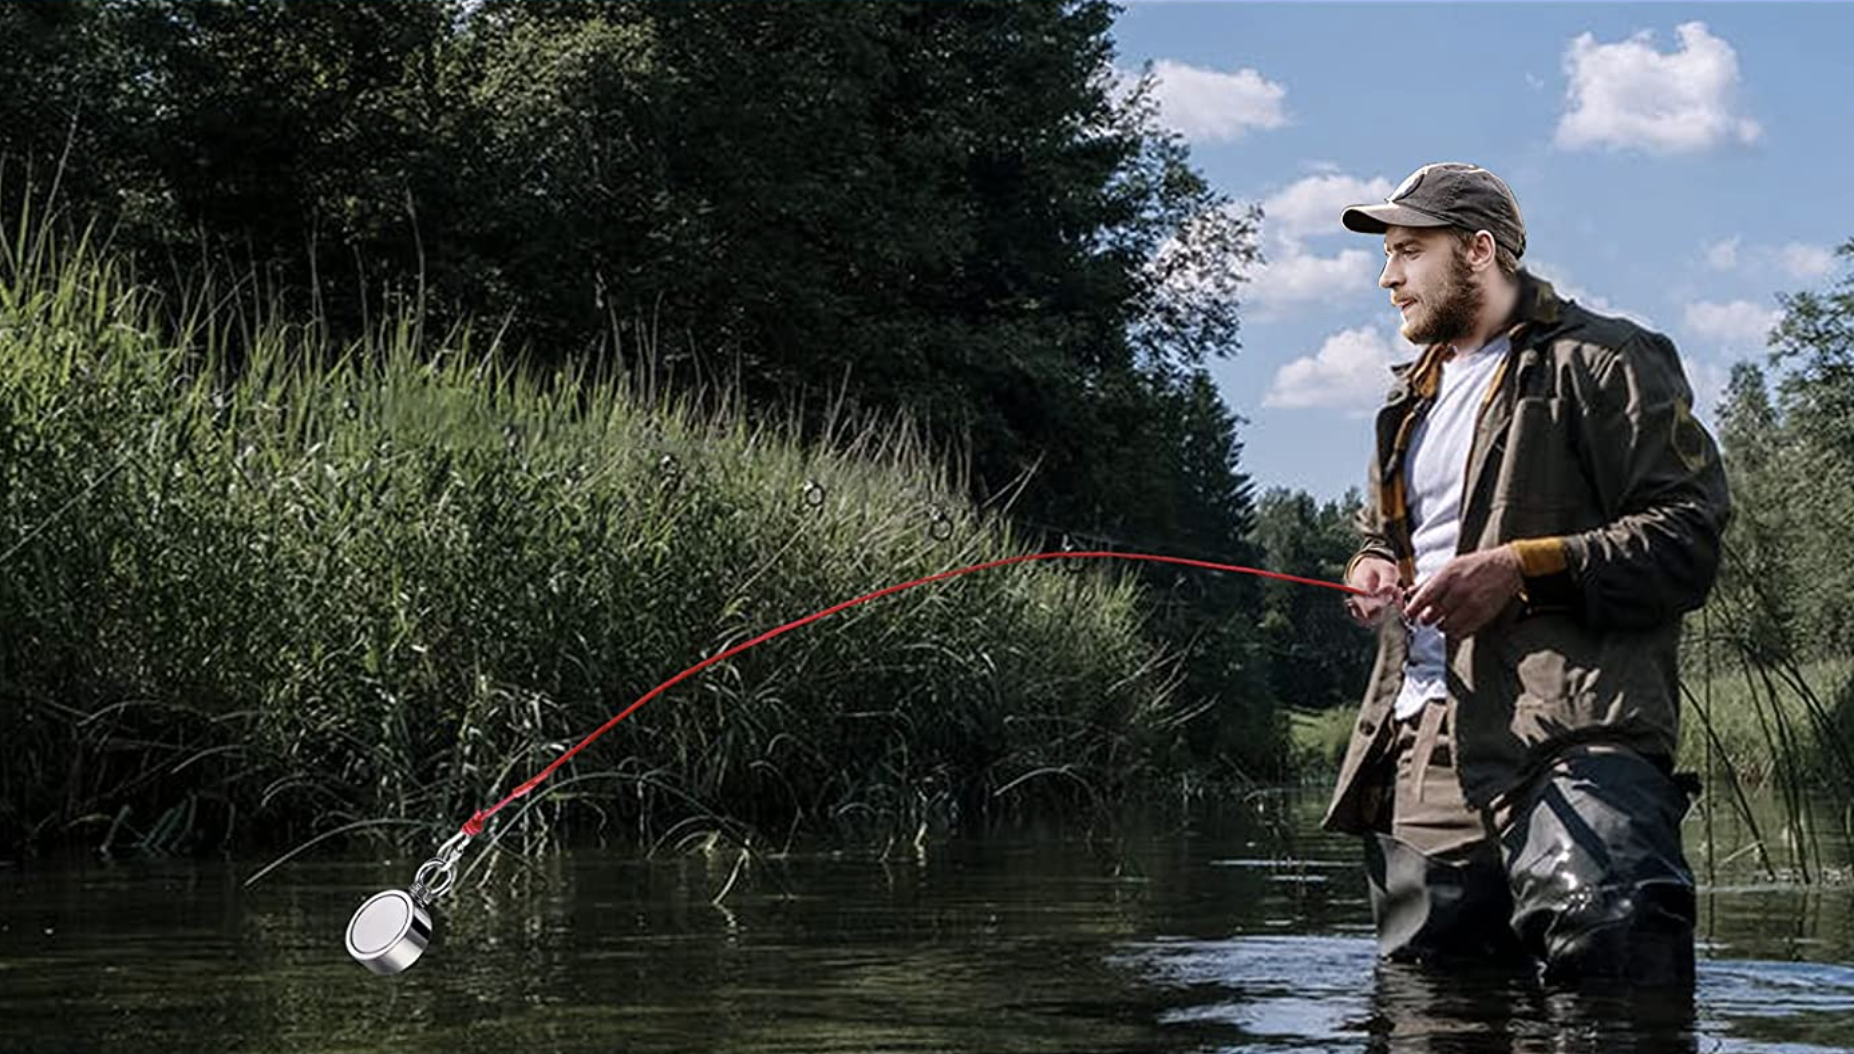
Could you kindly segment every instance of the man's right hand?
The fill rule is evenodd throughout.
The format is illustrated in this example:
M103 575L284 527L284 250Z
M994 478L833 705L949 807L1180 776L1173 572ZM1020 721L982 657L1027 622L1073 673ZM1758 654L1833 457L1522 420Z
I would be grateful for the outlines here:
M1386 615L1400 610L1401 596L1398 567L1394 562L1380 557L1363 557L1352 566L1346 584L1364 591L1364 595L1349 595L1345 602L1347 611L1358 625L1373 626L1381 622Z

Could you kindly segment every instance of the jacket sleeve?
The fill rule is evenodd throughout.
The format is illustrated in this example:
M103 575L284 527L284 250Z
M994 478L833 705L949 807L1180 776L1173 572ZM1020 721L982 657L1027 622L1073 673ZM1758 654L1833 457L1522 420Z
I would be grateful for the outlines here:
M1582 411L1578 419L1578 455L1608 519L1602 526L1562 538L1565 567L1581 598L1585 621L1594 626L1634 629L1663 624L1702 605L1717 575L1723 531L1731 513L1727 485L1717 445L1692 415L1692 393L1671 340L1643 330L1609 354L1592 359L1590 370L1579 377Z
M1352 570L1359 561L1367 557L1377 557L1397 563L1397 555L1384 531L1380 509L1381 479L1377 458L1373 456L1369 467L1364 498L1354 518L1354 526L1360 540L1359 547L1348 561L1342 581L1349 582Z

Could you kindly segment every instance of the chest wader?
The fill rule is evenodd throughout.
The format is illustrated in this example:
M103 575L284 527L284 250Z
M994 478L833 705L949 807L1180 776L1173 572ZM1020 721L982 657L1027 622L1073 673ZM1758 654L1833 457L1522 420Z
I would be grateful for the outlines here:
M1623 748L1588 743L1566 749L1493 810L1474 810L1462 798L1445 702L1433 699L1414 720L1400 722L1392 757L1381 762L1393 804L1390 829L1366 838L1367 872L1380 953L1391 960L1446 965L1530 958L1542 963L1547 981L1564 983L1613 978L1644 986L1691 985L1693 974L1694 879L1680 849L1679 825L1688 805L1688 791L1661 765Z

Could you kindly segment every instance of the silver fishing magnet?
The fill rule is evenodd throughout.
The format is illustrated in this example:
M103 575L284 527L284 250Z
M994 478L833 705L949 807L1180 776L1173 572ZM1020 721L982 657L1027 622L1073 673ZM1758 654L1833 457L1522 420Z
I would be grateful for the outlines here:
M364 902L354 915L347 929L346 946L349 954L374 973L385 975L397 974L415 963L430 943L433 930L432 919L426 908L407 891L393 889L378 893Z
M429 910L432 900L448 891L455 878L454 866L470 838L460 832L440 847L438 856L420 865L409 891L393 889L380 892L364 902L352 917L346 932L346 947L349 954L369 970L379 975L395 975L414 965L432 941L435 925Z

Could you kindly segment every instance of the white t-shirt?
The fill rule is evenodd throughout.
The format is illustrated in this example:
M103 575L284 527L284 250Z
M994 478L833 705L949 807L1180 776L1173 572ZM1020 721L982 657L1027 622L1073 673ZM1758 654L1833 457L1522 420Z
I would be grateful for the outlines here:
M1436 400L1412 434L1405 455L1405 486L1414 554L1416 584L1420 586L1457 555L1462 492L1472 440L1482 402L1496 368L1509 350L1510 341L1502 335L1473 353L1459 354L1442 364ZM1402 687L1394 708L1397 718L1410 718L1419 712L1429 698L1446 698L1446 651L1444 635L1433 625L1413 625Z

